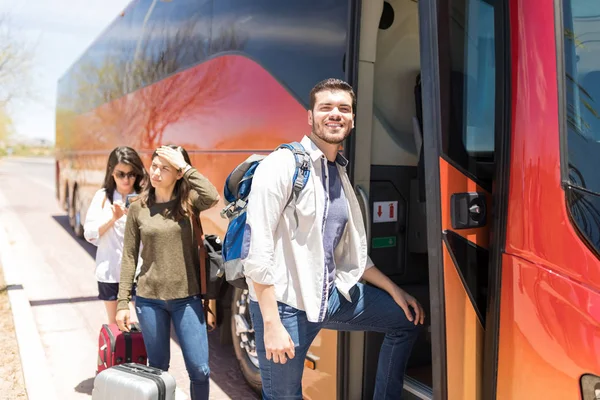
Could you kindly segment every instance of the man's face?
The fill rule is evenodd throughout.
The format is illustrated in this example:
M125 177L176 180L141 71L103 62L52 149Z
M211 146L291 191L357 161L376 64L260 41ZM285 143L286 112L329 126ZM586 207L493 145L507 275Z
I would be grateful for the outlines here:
M327 143L332 144L340 144L350 134L351 130L354 126L354 117L352 107L352 97L348 92L342 91L334 91L327 90L316 93L314 109L308 112L308 122L312 127L312 134Z

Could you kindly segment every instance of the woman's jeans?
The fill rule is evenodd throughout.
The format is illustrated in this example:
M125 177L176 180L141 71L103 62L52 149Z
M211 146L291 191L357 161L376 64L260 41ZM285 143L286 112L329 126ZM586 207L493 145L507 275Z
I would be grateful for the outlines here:
M349 291L352 302L347 301L336 289L332 291L329 300L327 313L322 323L312 323L307 320L306 313L283 303L278 303L279 314L282 323L288 332L295 345L295 357L284 364L276 363L266 359L263 320L258 303L250 301L250 312L256 335L256 344L259 361L264 400L279 399L302 399L302 379L305 357L312 342L322 328L340 331L368 331L385 333L385 337L380 351L373 399L379 400L400 399L402 395L404 376L407 362L421 327L416 326L406 318L404 312L386 292L374 287L359 283Z
M181 347L186 367L190 380L190 394L192 400L207 400L209 396L209 379L210 371L208 361L209 354L207 332L201 297L197 295L181 299L167 300L158 300L145 298L138 296L135 305L143 335L150 366L166 371L169 369L170 357L170 327L172 322Z

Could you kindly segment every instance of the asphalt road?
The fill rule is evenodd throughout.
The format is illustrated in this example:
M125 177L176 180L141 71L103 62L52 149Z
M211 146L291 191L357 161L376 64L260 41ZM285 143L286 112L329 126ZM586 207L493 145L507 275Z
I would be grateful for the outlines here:
M0 160L0 226L6 230L14 253L13 259L17 260L24 290L28 298L42 343L57 396L61 399L90 399L97 356L98 333L105 318L104 305L96 299L97 289L94 273L95 247L73 236L66 214L58 205L55 194L54 159L23 159L5 158ZM216 332L210 334L211 384L211 399L254 399L258 398L246 385L238 368L231 345L221 346ZM187 397L189 383L177 341L171 340L172 358L170 371L177 380L178 388L178 399Z

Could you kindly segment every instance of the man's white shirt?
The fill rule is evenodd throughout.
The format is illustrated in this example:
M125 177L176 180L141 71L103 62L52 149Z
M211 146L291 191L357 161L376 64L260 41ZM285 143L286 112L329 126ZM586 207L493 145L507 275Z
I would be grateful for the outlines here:
M291 194L296 163L293 153L286 149L277 150L265 158L255 171L247 208L247 223L243 246L242 259L251 299L257 301L252 282L274 286L276 300L306 312L308 321L321 322L325 316L329 297L323 243L323 225L326 219L327 183L326 157L306 135L301 142L311 159L310 176L294 205L294 200L286 207ZM345 169L347 161L338 154L337 166L349 210L348 221L342 237L335 251L336 274L335 286L346 299L350 301L349 291L361 278L365 270L374 265L367 253L367 241L361 209ZM298 218L296 223L294 207Z

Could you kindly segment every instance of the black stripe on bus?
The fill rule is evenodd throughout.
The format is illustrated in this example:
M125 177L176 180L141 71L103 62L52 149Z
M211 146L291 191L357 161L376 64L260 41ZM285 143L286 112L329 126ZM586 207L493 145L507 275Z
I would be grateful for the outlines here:
M458 274L481 324L485 326L486 293L482 289L483 284L487 285L487 271L489 260L489 251L481 247L452 231L444 231L443 238Z

